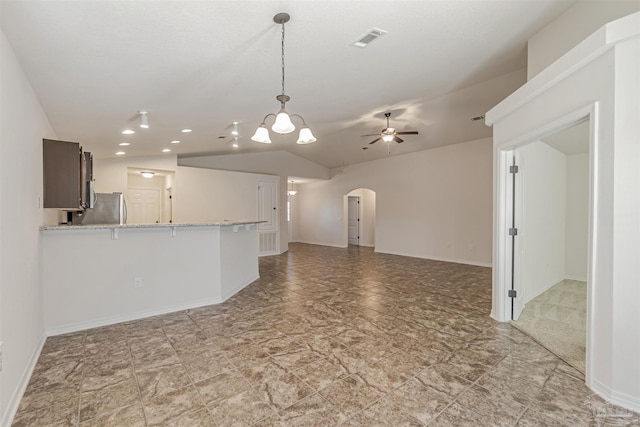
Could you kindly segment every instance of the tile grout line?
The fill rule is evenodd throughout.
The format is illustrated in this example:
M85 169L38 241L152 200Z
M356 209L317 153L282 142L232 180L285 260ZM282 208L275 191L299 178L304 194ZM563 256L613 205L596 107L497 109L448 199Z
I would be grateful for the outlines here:
M125 331L125 339L127 347L130 364L134 378L139 400L143 415L145 426L148 426L148 422L144 404L141 392L137 373L135 368L135 364L132 353L131 346L128 334L126 325L124 329Z

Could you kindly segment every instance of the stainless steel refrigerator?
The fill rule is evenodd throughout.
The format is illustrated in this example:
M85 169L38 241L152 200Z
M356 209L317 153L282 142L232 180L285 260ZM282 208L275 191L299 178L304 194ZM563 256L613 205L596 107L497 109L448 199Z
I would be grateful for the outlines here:
M127 210L123 193L95 193L95 203L93 208L89 208L82 212L78 212L74 214L73 221L73 225L110 224L126 224Z

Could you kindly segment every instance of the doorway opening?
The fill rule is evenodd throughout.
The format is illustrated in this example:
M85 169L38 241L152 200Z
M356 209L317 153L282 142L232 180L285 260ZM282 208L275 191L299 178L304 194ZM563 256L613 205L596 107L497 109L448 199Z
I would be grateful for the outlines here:
M127 224L136 224L171 223L174 221L173 215L174 211L173 200L174 202L175 172L155 169L128 168L127 175L127 191L125 195L125 199L127 206Z
M512 320L514 325L532 337L584 374L586 365L589 217L589 142L590 122L585 120L513 150L513 163L518 169L510 169L512 181L512 223L511 227L512 253Z
M365 188L358 188L347 193L344 197L344 211L343 218L345 218L343 231L344 237L344 246L358 246L375 247L376 196L376 193L372 190Z

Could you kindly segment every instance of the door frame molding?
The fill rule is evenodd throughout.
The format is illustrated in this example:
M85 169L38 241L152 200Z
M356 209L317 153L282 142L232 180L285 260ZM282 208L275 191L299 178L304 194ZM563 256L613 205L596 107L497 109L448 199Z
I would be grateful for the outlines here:
M360 231L361 233L360 224L360 220L361 206L360 208L361 197L359 196L351 196L347 195L347 243L349 246L349 237L348 233L349 227L349 199L352 198L357 199L357 203L356 207L357 211L357 246L360 246Z
M511 320L511 300L507 293L511 285L511 259L512 253L511 236L507 233L510 226L512 204L512 185L509 169L516 149L576 124L589 119L589 190L588 215L588 234L587 288L586 363L585 376L587 385L591 385L592 362L594 323L594 290L596 286L595 280L597 239L598 233L597 227L598 169L598 102L591 104L573 111L545 125L518 136L494 149L494 222L493 245L494 249L493 266L493 292L491 317L500 322L507 322ZM521 261L519 251L514 253L516 269ZM516 221L519 213L516 209Z

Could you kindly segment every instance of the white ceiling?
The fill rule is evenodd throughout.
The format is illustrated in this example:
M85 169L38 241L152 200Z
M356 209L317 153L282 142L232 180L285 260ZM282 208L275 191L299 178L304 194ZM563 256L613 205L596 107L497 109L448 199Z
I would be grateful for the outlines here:
M542 139L544 142L566 155L571 155L588 153L589 149L590 135L590 124L589 120L585 120L567 128L561 130Z
M389 148L393 155L492 136L483 121L471 122L470 118L484 113L525 82L526 40L576 1L565 0L329 1L0 1L2 27L60 139L79 142L97 157L115 157L119 142L130 141L126 156L161 155L162 148L171 148L173 154L183 155L286 150L330 168L388 156L386 144L381 141L362 150L373 138L359 135L380 132L385 126L383 112L392 111L391 126L401 130L416 130L421 133ZM297 132L283 137L271 134L273 145L255 143L249 139L266 114L279 109L275 96L280 93L280 27L271 20L276 13L285 11L292 16L286 27L286 93L292 97L286 110L303 116L319 141L302 147L295 144ZM350 45L374 26L389 32L363 50ZM240 121L240 149L231 148L230 124L235 120ZM150 129L139 129L136 111L148 110ZM121 130L132 127L137 134L123 137ZM185 126L194 130L189 135L179 132ZM168 143L177 138L181 144Z

